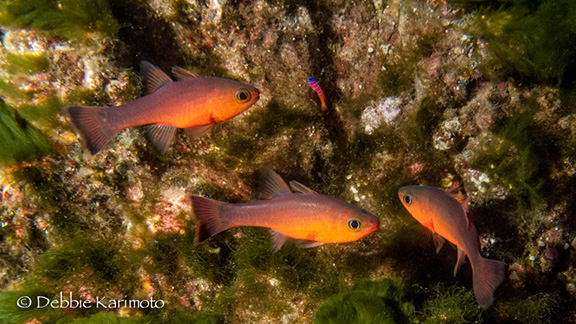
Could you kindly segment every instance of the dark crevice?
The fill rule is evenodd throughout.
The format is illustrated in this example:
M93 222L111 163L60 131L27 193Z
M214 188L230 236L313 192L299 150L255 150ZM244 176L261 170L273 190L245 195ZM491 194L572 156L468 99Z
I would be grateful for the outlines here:
M116 53L116 58L123 66L130 66L137 71L139 70L139 61L146 60L158 66L165 71L169 71L172 66L179 65L183 65L184 60L181 54L176 40L177 38L168 21L155 16L152 8L141 1L131 0L111 0L110 4L113 16L118 21L120 28L118 35L119 40L126 46L125 50L121 50Z

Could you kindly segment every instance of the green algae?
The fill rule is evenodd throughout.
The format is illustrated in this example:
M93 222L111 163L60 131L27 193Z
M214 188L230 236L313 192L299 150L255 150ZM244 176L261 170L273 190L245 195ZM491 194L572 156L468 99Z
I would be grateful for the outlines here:
M5 102L0 99L0 164L4 166L10 166L18 164L22 162L31 162L51 152L51 145L43 134L35 127L28 122L15 110L8 106Z
M549 164L558 154L559 149L558 145L559 141L554 135L543 129L534 121L533 112L528 111L517 115L506 122L495 130L496 139L487 138L476 152L472 166L488 173L501 185L510 189L517 200L520 207L535 210L545 202L543 197L546 188L544 182L550 172Z
M44 253L39 259L35 274L36 276L47 280L53 285L60 287L75 274L87 271L91 274L92 280L99 280L103 283L110 284L119 280L123 266L121 264L121 260L118 256L118 251L108 242L80 238L66 242L65 246L59 248L51 249Z
M361 281L356 284L346 292L328 298L318 310L314 316L313 322L317 324L358 323L384 323L388 324L409 323L409 319L414 313L415 309L413 304L405 299L406 298L403 284L399 281L387 279L373 282L367 281Z
M33 74L42 72L46 72L50 66L50 61L46 55L26 54L21 54L17 55L8 53L6 56L6 71L11 74Z
M555 310L561 306L560 302L561 298L555 293L540 292L536 294L522 298L513 298L499 303L494 306L494 312L502 321L527 324L535 324L540 323L544 324L557 322L552 315L553 315Z
M45 291L33 290L14 290L12 291L6 291L0 292L0 322L8 324L16 324L25 323L26 321L39 316L47 316L51 317L57 314L58 311L50 308L44 309L39 309L35 307L19 307L19 300L21 300L21 305L26 306L30 297L31 305L35 305L35 302L39 296L49 296ZM24 297L24 301L20 299Z
M62 104L59 99L55 97L52 97L40 103L35 105L27 104L23 104L18 107L18 114L23 118L30 122L36 122L39 126L46 127L56 127L59 123L57 119L59 113L61 112Z
M135 317L126 318L128 317L120 317L116 315L108 313L101 312L93 315L87 318L79 318L74 320L70 319L69 321L65 318L58 321L59 324L63 324L67 323L74 324L127 324L132 324L149 323L149 319L145 318Z
M486 41L495 60L486 67L485 71L489 74L495 70L496 75L510 75L519 74L534 80L551 80L568 87L573 87L574 78L576 53L574 46L576 42L576 4L569 0L541 0L537 1L457 1L457 3L480 5L471 7L484 12L480 16L473 32L477 37Z
M107 0L96 0L92 1L74 0L65 0L61 1L49 0L10 0L3 2L0 6L0 22L3 26L18 27L29 27L46 33L50 35L68 38L86 39L89 32L98 33L106 37L114 37L117 33L119 28L118 24L112 15Z
M5 80L0 80L0 93L3 97L12 98L20 98L29 100L32 99L34 94L32 90L22 89L16 85L9 81Z
M451 287L447 289L436 287L436 296L427 300L418 313L419 320L415 323L424 323L428 324L447 323L453 324L462 323L477 323L481 318L481 311L476 301L472 292L467 289L459 287Z

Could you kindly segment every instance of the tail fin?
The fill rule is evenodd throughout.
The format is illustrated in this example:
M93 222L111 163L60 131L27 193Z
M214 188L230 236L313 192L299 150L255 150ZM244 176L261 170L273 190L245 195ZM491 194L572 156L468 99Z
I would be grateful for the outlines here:
M195 244L198 244L224 230L227 229L223 224L221 206L226 203L198 196L190 196L193 210L195 217L196 229Z
M487 259L480 257L474 268L473 279L473 287L476 298L481 307L485 309L492 305L494 292L501 283L503 282L505 274L505 266L503 262L495 260Z
M113 128L108 120L108 113L104 107L91 107L76 105L74 106L67 106L63 108L63 112L72 126L81 136L84 146L89 150L91 154L96 154L120 131Z

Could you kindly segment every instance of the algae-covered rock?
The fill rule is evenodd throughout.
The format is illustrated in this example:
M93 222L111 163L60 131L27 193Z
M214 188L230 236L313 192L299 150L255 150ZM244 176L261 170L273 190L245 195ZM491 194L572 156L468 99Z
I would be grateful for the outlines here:
M314 323L322 324L329 323L384 323L388 324L407 323L414 312L414 305L410 302L405 300L405 295L404 288L401 282L388 279L374 282L364 281L356 284L346 292L328 298L318 310L314 316Z
M541 321L574 323L576 218L576 97L574 93L574 4L568 0L516 1L330 1L62 0L8 0L0 4L0 100L0 319L12 323L35 322L310 323L314 322L467 323L475 322L530 323ZM173 77L169 68L176 65L204 76L227 77L259 88L260 100L243 114L217 125L198 140L178 131L168 152L159 155L139 127L123 131L95 156L86 155L78 135L67 123L60 110L66 105L118 106L144 95L145 86L137 66L145 59ZM289 243L274 255L267 229L235 227L194 246L195 227L188 196L192 194L237 204L259 199L257 170L269 166L286 179L297 181L318 192L352 203L379 217L380 229L362 240L301 250ZM396 192L402 186L419 184L460 191L470 198L468 217L476 227L483 256L503 261L509 266L504 283L496 290L494 306L481 313L471 293L471 269L465 264L454 278L454 252L446 248L436 255L432 241L421 237L417 224L402 207ZM21 296L55 298L62 292L84 301L107 300L163 300L164 308L114 307L105 309L19 308L15 303ZM306 81L311 75L322 88L327 108L323 110L317 94Z

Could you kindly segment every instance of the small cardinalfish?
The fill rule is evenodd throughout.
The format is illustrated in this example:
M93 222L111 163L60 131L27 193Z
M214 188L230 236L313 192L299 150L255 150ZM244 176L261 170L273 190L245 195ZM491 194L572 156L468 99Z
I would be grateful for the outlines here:
M327 108L325 101L325 98L322 90L318 83L316 82L312 76L309 76L307 80L307 81L312 89L316 92L321 102L321 108L324 112Z
M80 134L84 146L93 154L97 153L118 133L126 128L145 125L148 136L160 153L164 153L172 142L177 128L185 128L193 138L201 136L215 124L232 118L248 109L259 99L259 91L253 87L233 80L213 77L203 77L179 67L173 67L172 72L179 81L175 82L156 66L143 60L140 65L141 71L146 84L148 95L117 107L91 107L76 105L63 107L63 111L72 127Z
M283 181L281 177L269 168L264 168L262 172L263 180L261 190L261 195L265 200L235 204L222 202L198 196L191 196L192 207L195 216L196 230L195 245L225 230L239 226L251 226L268 228L271 234L272 248L273 252L278 251L289 238L294 239L297 246L303 248L315 247L327 243L340 243L356 241L374 232L379 226L378 218L366 211L355 206L335 198L319 194L296 181L291 181L289 186Z
M475 227L469 220L467 214L467 206L470 198L464 200L461 195L454 197L437 188L424 186L407 186L399 189L398 194L403 205L416 220L433 232L434 242L438 253L446 239L457 247L457 260L454 270L455 275L467 256L470 262L473 273L473 286L475 297L482 308L487 308L492 305L494 292L504 279L505 271L505 266L503 262L484 258L480 255L479 239ZM461 202L456 198L460 198Z

